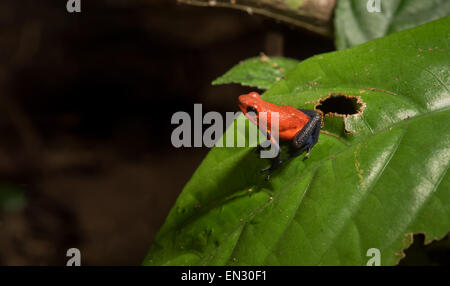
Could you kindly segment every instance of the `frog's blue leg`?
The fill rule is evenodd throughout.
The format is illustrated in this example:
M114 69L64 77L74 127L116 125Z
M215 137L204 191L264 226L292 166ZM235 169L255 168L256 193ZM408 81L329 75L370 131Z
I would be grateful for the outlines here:
M319 114L312 110L308 110L298 109L308 115L310 119L303 129L298 132L293 141L293 147L300 149L289 157L291 158L298 156L302 154L306 151L305 159L307 159L309 155L310 151L313 147L318 141L320 133L321 125L321 119Z
M266 177L266 180L269 180L271 175L273 171L279 167L283 162L290 158L296 157L302 154L306 151L305 159L307 159L309 155L310 151L313 147L318 141L321 127L321 119L320 115L316 112L312 110L308 110L298 109L310 117L310 119L303 129L298 132L294 139L292 143L294 147L299 150L287 158L281 161L281 149L278 143L270 134L266 134L268 138L272 144L277 150L277 156L272 159L272 163L270 167L262 169L261 172L269 171ZM261 146L258 146L258 151L265 149Z

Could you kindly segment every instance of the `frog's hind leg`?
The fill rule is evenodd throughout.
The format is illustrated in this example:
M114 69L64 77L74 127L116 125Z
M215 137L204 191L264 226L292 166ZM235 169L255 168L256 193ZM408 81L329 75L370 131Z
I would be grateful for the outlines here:
M290 156L290 158L298 156L302 154L306 151L305 159L307 159L312 148L318 141L320 133L321 125L321 119L319 114L312 110L308 110L298 109L308 115L310 119L303 129L298 132L293 141L293 147L299 149L299 150Z
M268 138L276 149L276 157L272 159L272 162L270 167L262 169L261 172L268 172L265 180L269 180L272 173L275 170L285 161L290 158L296 157L302 154L306 151L305 159L309 157L309 153L312 148L318 141L319 136L321 127L321 116L314 111L310 110L305 110L301 109L299 110L308 115L310 119L303 129L298 132L294 138L293 143L292 142L294 148L298 149L298 151L288 157L288 158L281 160L281 149L277 141L272 137L270 133L267 134Z

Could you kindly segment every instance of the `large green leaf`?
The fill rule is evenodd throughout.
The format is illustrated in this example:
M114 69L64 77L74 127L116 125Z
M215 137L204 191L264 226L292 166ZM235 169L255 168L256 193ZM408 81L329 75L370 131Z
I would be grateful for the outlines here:
M450 1L445 0L371 0L372 3L368 0L338 0L335 12L335 29L336 45L338 49L342 49L367 42L367 41L422 24L450 15ZM375 3L374 1L378 1L381 5L381 12L369 12L367 8L367 4Z
M262 98L276 104L312 109L317 102L331 94L343 94L357 96L366 104L362 114L348 117L326 116L322 133L308 160L298 157L289 161L273 174L268 183L259 172L260 168L267 166L269 162L258 158L251 148L213 148L185 187L156 238L145 261L144 265L365 265L369 259L366 254L370 248L380 249L382 265L394 265L402 256L402 251L411 243L412 233L424 232L427 242L443 237L450 229L450 182L448 172L450 157L449 31L450 18L447 18L342 51L316 56L301 63L265 94Z

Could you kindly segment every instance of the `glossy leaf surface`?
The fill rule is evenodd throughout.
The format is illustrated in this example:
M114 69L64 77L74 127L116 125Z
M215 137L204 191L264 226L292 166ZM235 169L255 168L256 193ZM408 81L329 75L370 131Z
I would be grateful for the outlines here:
M275 104L311 109L328 96L348 95L358 99L362 103L360 113L349 117L326 116L318 144L314 147L308 160L298 157L288 161L274 173L270 181L266 183L259 170L270 163L266 160L259 159L251 148L213 148L186 185L157 236L145 261L144 265L366 265L370 258L366 255L370 248L380 249L382 265L395 265L402 256L402 250L410 245L412 233L424 232L428 241L441 238L450 230L450 179L448 173L450 158L449 30L450 18L446 18L416 28L398 33L349 49L313 57L297 65L263 95L264 99Z

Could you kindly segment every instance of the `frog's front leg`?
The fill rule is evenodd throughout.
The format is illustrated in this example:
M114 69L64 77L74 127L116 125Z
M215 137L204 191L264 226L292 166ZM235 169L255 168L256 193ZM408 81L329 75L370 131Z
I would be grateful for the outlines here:
M255 152L259 153L259 155L261 151L266 151L272 148L272 147L275 148L275 152L276 156L279 156L281 152L281 149L277 140L272 136L270 132L260 131L266 136L267 140L260 144L255 148ZM268 158L270 157L265 157L259 156L262 158Z
M264 151L270 148L271 147L270 142L270 140L267 140L257 146L255 149L255 152L259 154L260 152L264 150Z
M270 146L266 148L272 147L275 148L275 156L276 157L272 158L271 166L263 169L261 169L261 173L268 172L268 173L265 180L267 181L270 179L272 172L278 168L282 163L281 156L281 150L280 146L278 142L274 137L270 136L269 132L268 137L270 142Z

